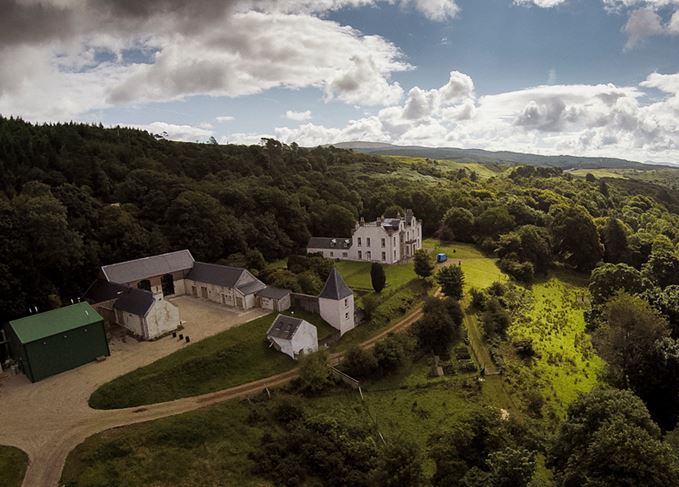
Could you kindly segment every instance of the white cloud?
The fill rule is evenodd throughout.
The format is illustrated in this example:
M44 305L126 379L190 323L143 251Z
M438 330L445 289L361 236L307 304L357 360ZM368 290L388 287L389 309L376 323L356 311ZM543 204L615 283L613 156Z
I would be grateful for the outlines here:
M395 3L406 9L412 9L435 21L443 21L455 17L460 10L455 0L289 0L282 2L271 0L258 1L252 0L243 4L247 5L286 13L321 13L349 7L356 7L375 6L381 3Z
M537 6L543 8L551 8L565 3L569 0L514 0L514 4L519 5L532 5Z
M39 8L32 3L11 3L0 18L0 64L14 68L0 71L0 113L21 115L33 120L77 119L90 111L118 105L182 99L194 95L228 96L233 97L258 93L275 87L292 88L317 87L327 99L368 106L375 106L396 103L403 94L402 88L391 80L391 74L411 69L396 46L380 36L364 35L356 29L303 13L280 13L273 6L279 2L199 0L199 5L190 4L193 15L186 15L187 5L179 0L150 0L134 7L126 0L112 0L101 6L94 0L44 0ZM149 56L147 62L130 64L123 61L123 52L128 49L145 51ZM339 0L322 2L323 9L377 2ZM97 53L112 54L112 61L98 62ZM248 3L258 7L257 11L241 11Z
M294 111L288 110L285 115L287 119L300 122L307 121L312 118L312 114L309 110L301 112Z
M220 123L224 123L229 122L235 120L235 117L231 116L217 116L215 119L216 121Z
M679 74L666 75L654 73L638 86L620 87L612 84L590 85L547 85L477 98L474 94L471 78L456 98L450 99L440 96L448 90L451 82L437 89L412 88L403 103L382 109L378 114L350 121L343 127L327 127L310 123L295 128L279 127L270 135L286 142L295 142L307 146L356 140L367 140L407 145L478 147L491 150L510 150L548 154L571 153L595 156L615 156L645 161L650 159L679 162ZM659 89L665 95L657 102L644 104L647 88ZM255 134L234 134L231 140L256 140ZM452 72L453 85L467 76L460 73Z
M624 30L628 36L627 48L633 47L645 38L663 34L665 29L662 24L662 20L658 13L652 9L648 8L644 8L633 11L630 15Z
M212 131L207 129L186 125L178 125L161 122L153 122L153 123L142 125L135 124L130 126L148 131L149 133L173 140L189 142L203 142L213 135Z

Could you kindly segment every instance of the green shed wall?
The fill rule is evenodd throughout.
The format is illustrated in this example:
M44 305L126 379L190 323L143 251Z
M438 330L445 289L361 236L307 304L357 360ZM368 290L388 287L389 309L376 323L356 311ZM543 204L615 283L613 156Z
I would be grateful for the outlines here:
M23 345L25 359L27 366L24 371L31 381L35 382L56 374L72 369L93 361L98 357L110 355L103 320L101 322L89 325Z

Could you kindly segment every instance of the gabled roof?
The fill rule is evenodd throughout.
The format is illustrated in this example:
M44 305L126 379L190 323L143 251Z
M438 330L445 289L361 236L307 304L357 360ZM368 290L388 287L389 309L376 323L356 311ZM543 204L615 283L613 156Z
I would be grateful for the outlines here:
M32 315L8 322L10 326L22 344L25 344L86 326L102 322L103 318L87 303L83 302L45 312Z
M101 269L106 279L111 282L120 283L128 283L176 272L190 270L194 264L194 259L188 249L164 254L137 259L120 263L103 266Z
M272 324L267 334L267 338L277 338L286 340L290 340L304 321L303 319L291 317L286 315L279 314Z
M248 295L253 294L266 288L266 285L262 282L256 279L253 280L239 285L238 284L237 289L244 295Z
M104 302L114 300L120 297L129 290L129 287L124 285L111 282L101 279L97 279L87 290L82 298L91 304L95 304Z
M257 296L272 299L281 299L290 294L291 294L291 290L277 288L273 287L267 287L257 292Z
M307 245L307 248L316 249L328 249L330 250L335 249L344 250L349 249L352 245L352 240L350 239L335 237L311 237Z
M149 311L155 300L153 294L149 291L136 288L128 288L128 291L115 302L113 306L116 309L122 310L138 316L145 316Z
M340 300L353 295L352 291L346 284L338 271L334 268L333 268L319 297L322 298L336 300Z
M385 218L383 222L382 226L388 229L393 230L398 230L400 227L401 219L399 218Z
M205 283L217 285L230 288L235 288L239 280L245 272L246 269L200 262L195 262L192 269L187 275L187 279Z

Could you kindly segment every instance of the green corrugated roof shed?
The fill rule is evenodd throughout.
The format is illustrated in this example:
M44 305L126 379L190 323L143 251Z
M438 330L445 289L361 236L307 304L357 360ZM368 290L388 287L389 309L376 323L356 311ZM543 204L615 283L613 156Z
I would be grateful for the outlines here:
M53 310L25 317L20 319L14 320L9 323L17 337L23 345L35 341L54 335L103 321L102 316L97 313L88 303L83 302Z

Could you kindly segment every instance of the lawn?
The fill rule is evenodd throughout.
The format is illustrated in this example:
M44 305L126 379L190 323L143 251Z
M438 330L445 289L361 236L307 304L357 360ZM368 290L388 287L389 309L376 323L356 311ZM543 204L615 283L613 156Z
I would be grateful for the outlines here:
M95 408L104 409L121 408L166 401L205 393L252 381L291 369L297 364L287 356L268 347L265 337L275 315L271 314L190 345L183 349L146 366L118 378L102 386L94 392L90 399L90 405Z
M348 286L355 290L373 291L370 274L371 263L367 262L337 261L335 266L342 276ZM384 292L388 292L399 288L418 276L414 273L414 267L412 263L403 264L383 265L386 278L386 287Z
M437 264L437 266L460 264L464 273L465 279L465 290L472 288L484 289L488 287L494 282L506 282L508 278L498 267L494 258L486 256L477 248L473 244L457 243L444 243L431 239L424 240L424 248L433 255L440 253L446 253L448 256L448 261L444 264Z
M577 397L579 392L590 391L597 383L598 375L603 366L603 361L594 353L589 336L585 331L584 312L588 295L587 289L581 282L580 276L551 276L550 278L535 284L531 287L532 301L527 310L515 319L509 331L510 337L514 339L530 338L539 356L531 366L518 359L514 360L509 368L508 380L511 386L521 394L531 391L539 391L558 417L564 417L567 406Z
M16 448L7 446L0 446L0 485L4 487L17 487L21 486L28 463L28 456L22 451Z

